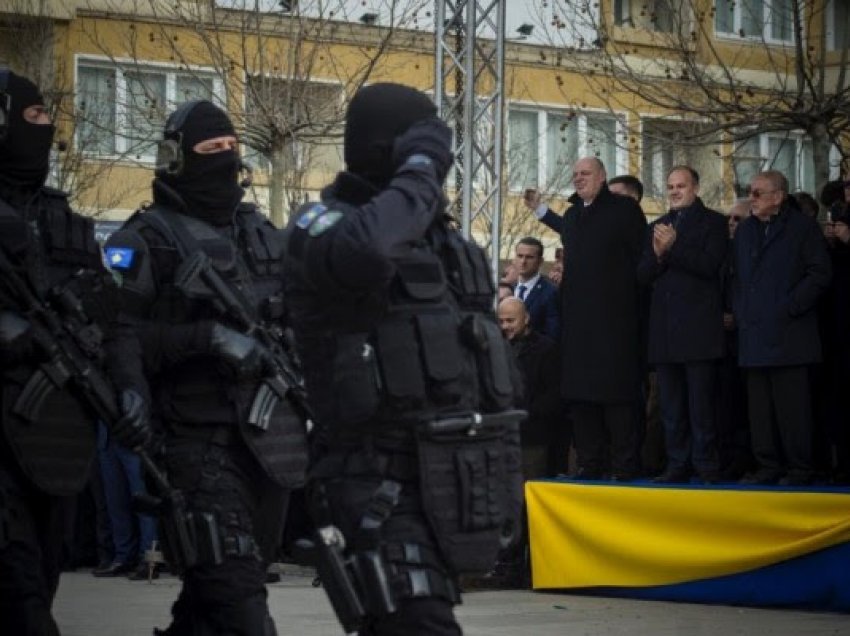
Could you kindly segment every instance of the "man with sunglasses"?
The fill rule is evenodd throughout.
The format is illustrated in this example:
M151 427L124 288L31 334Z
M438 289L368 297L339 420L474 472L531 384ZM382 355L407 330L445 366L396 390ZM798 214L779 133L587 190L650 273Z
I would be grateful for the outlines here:
M816 301L830 283L831 268L825 242L817 222L801 213L789 198L787 178L779 172L771 170L757 174L751 181L750 194L751 216L740 223L734 238L734 313L739 335L738 364L746 370L750 427L757 470L743 479L741 483L755 485L779 483L783 485L805 485L813 480L812 451L812 414L807 367L821 360L821 346L815 309Z

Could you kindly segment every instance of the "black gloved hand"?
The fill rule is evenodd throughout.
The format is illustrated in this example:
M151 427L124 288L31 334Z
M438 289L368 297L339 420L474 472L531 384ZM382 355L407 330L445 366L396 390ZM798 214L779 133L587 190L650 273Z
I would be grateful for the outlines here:
M113 426L110 431L111 436L119 443L127 448L134 449L144 448L150 441L152 437L152 430L150 425L148 405L143 397L133 389L125 389L120 392L119 399L120 418Z
M253 338L217 323L212 328L210 344L210 351L231 366L237 377L265 377L274 374L275 368L274 360L269 351Z
M18 313L11 310L1 310L0 315L0 358L6 366L14 365L26 359L30 355L32 348L32 336L30 322Z
M433 163L439 180L443 182L452 164L454 158L451 151L452 131L443 121L436 117L432 117L415 123L406 131L395 139L393 151L393 164L396 169L405 163L410 157L418 154L427 156Z

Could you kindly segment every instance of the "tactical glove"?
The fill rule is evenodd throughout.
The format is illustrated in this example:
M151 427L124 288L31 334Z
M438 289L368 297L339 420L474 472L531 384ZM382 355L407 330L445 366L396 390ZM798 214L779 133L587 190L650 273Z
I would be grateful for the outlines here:
M414 155L423 155L429 158L433 163L439 180L443 182L452 164L454 158L451 151L452 135L451 129L441 120L435 116L415 123L406 131L395 139L393 151L393 165L398 168Z
M144 448L150 442L152 435L152 430L150 425L148 405L142 396L133 389L125 389L120 392L119 399L120 418L113 426L110 431L112 438L123 446L132 449Z
M210 353L224 360L233 370L237 377L265 377L274 374L275 368L274 360L269 351L253 338L217 323L212 328L210 347Z

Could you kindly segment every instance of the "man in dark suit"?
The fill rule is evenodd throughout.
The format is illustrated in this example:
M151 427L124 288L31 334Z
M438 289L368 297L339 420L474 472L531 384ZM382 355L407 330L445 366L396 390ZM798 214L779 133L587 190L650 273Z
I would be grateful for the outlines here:
M564 276L561 287L562 334L561 339L561 395L570 403L580 478L598 479L607 473L610 455L610 471L614 479L631 480L639 473L639 438L634 405L638 397L641 373L640 357L639 290L636 274L646 228L646 219L634 198L611 194L606 184L606 169L597 157L585 157L575 163L573 179L576 192L570 199L572 205L562 217L542 205L537 191L527 190L526 204L545 225L560 233L564 249Z
M821 346L815 309L816 302L830 284L831 264L822 232L816 221L801 213L789 199L787 178L776 170L756 174L750 185L751 216L740 222L734 238L734 315L739 334L738 361L747 373L748 407L754 455L759 468L740 483L800 485L809 483L813 479L812 436L813 423L809 383L809 366L821 360Z
M667 188L670 210L650 226L638 271L639 282L652 286L649 329L649 362L655 365L659 385L661 414L664 427L667 464L665 471L653 480L657 483L687 482L694 470L702 481L712 483L719 479L719 463L714 405L718 361L723 354L724 346L721 274L727 249L727 229L725 216L705 207L699 196L699 174L689 166L675 166L667 176Z
M557 289L554 284L541 274L540 269L543 262L543 245L537 238L525 237L520 240L515 249L514 264L518 273L518 278L513 295L523 302L529 315L531 327L537 332L557 341L560 335L560 322Z

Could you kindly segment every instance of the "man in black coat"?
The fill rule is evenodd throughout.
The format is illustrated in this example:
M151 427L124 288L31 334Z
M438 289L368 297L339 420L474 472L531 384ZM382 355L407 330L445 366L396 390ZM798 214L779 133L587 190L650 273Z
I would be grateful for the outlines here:
M754 176L750 187L751 215L739 224L734 238L735 276L734 313L739 332L739 363L747 372L748 406L753 448L758 470L741 481L747 484L806 484L812 480L812 413L809 386L809 366L821 360L821 350L815 304L830 282L831 266L822 232L817 223L789 204L787 178L777 171L765 171Z
M523 459L523 475L525 479L533 479L547 476L549 446L557 439L555 432L562 416L558 378L559 374L557 344L551 338L538 332L531 326L529 313L523 303L515 298L507 298L500 302L498 310L499 323L503 334L510 344L519 365L524 387L523 400L517 404L529 413L521 428L521 443Z
M699 197L699 174L688 166L676 166L668 173L667 188L670 210L650 226L638 273L641 283L652 286L649 329L649 362L655 366L658 377L662 418L664 424L667 467L654 481L660 483L687 482L694 470L702 481L713 482L720 476L714 408L717 362L724 350L721 275L727 249L726 219L721 213L706 208Z
M537 192L531 191L525 202L544 224L560 233L564 249L564 275L561 287L562 347L561 394L571 405L579 470L577 477L600 479L608 469L607 457L610 453L610 471L615 479L633 479L639 471L639 440L634 405L637 400L641 374L640 354L639 287L636 274L646 228L646 219L634 198L612 194L607 187L605 167L597 157L585 157L575 163L573 181L576 191L570 200L573 204L562 217L540 204Z

